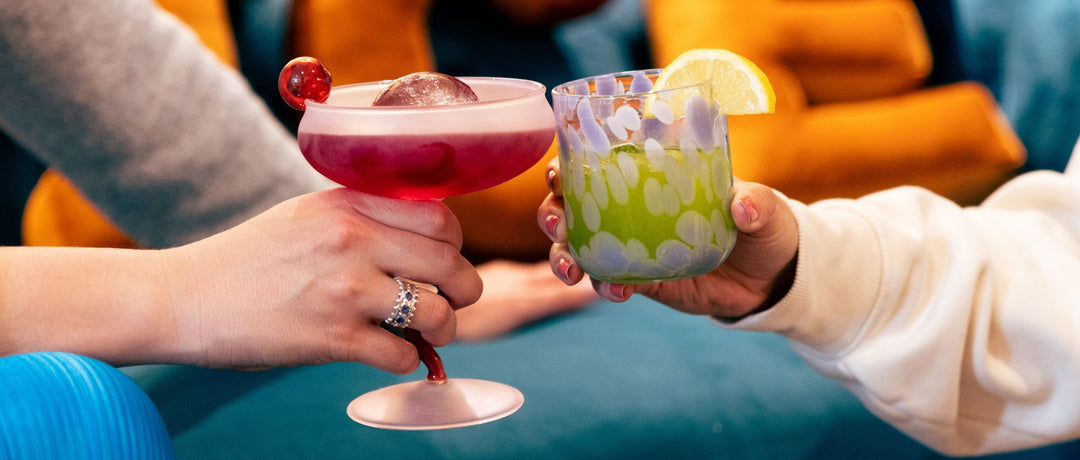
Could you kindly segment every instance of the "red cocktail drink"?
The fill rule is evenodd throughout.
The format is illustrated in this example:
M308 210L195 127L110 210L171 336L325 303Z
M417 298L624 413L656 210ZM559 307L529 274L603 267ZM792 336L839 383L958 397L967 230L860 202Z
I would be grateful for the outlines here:
M299 146L306 158L320 173L342 185L373 194L404 199L439 199L489 188L522 173L543 157L554 137L554 119L540 84L526 80L474 77L461 79L475 91L478 101L449 105L423 106L373 106L372 101L390 82L369 83L335 87L324 104L309 100L298 133Z
M368 193L403 199L437 199L476 191L496 185L527 170L543 156L551 143L552 130L541 130L477 133L340 135L319 133L300 133L299 144L307 159L320 173L345 186Z

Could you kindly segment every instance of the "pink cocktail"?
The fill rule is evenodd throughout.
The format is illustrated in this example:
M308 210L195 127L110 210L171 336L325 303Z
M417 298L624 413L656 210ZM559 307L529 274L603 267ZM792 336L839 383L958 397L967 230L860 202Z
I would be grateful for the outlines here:
M477 101L444 105L422 106L373 106L373 102L391 82L364 83L333 88L325 102L307 100L297 139L303 155L317 171L339 184L368 193L395 198L418 200L438 199L485 189L517 176L541 159L555 136L554 117L541 84L519 79L473 77L461 79L476 93ZM519 391L506 385L486 380L447 378L437 353L414 330L404 329L404 338L415 344L428 371L427 380L399 384L371 391L353 400L346 412L356 421L373 427L410 430L452 428L493 421L515 412L525 400Z
M478 102L436 106L371 106L373 100L390 82L368 83L335 87L325 103L309 101L300 124L298 138L301 151L316 170L339 184L372 194L405 199L438 199L480 190L499 184L525 171L539 160L548 149L554 136L554 121L541 84L517 78L461 78L477 93Z

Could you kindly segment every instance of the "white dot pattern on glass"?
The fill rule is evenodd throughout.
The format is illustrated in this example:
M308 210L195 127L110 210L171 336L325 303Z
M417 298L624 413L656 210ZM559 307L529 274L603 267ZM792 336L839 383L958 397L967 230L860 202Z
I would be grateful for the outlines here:
M731 175L725 119L707 99L700 96L688 97L680 116L673 113L664 93L649 93L653 84L646 70L599 77L592 81L582 80L562 85L553 92L558 128L566 220L571 253L586 272L600 280L632 282L672 279L698 275L717 266L733 247L735 231L729 212ZM647 115L643 115L647 102L651 106Z

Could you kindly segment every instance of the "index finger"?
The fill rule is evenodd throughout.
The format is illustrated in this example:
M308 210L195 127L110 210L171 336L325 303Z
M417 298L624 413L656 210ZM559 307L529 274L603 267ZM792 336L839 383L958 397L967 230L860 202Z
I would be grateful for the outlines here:
M462 231L457 219L446 205L438 201L420 200L403 200L377 196L343 188L338 190L353 209L369 218L389 227L415 233L422 236L447 243L460 250L463 243Z

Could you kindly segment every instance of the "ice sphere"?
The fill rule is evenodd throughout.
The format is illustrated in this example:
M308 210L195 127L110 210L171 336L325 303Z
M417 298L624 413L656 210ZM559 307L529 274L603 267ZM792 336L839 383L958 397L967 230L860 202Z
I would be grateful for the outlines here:
M478 100L477 96L467 84L456 78L448 75L436 72L417 72L399 78L391 82L374 100L372 106L408 106L447 105L474 102Z

